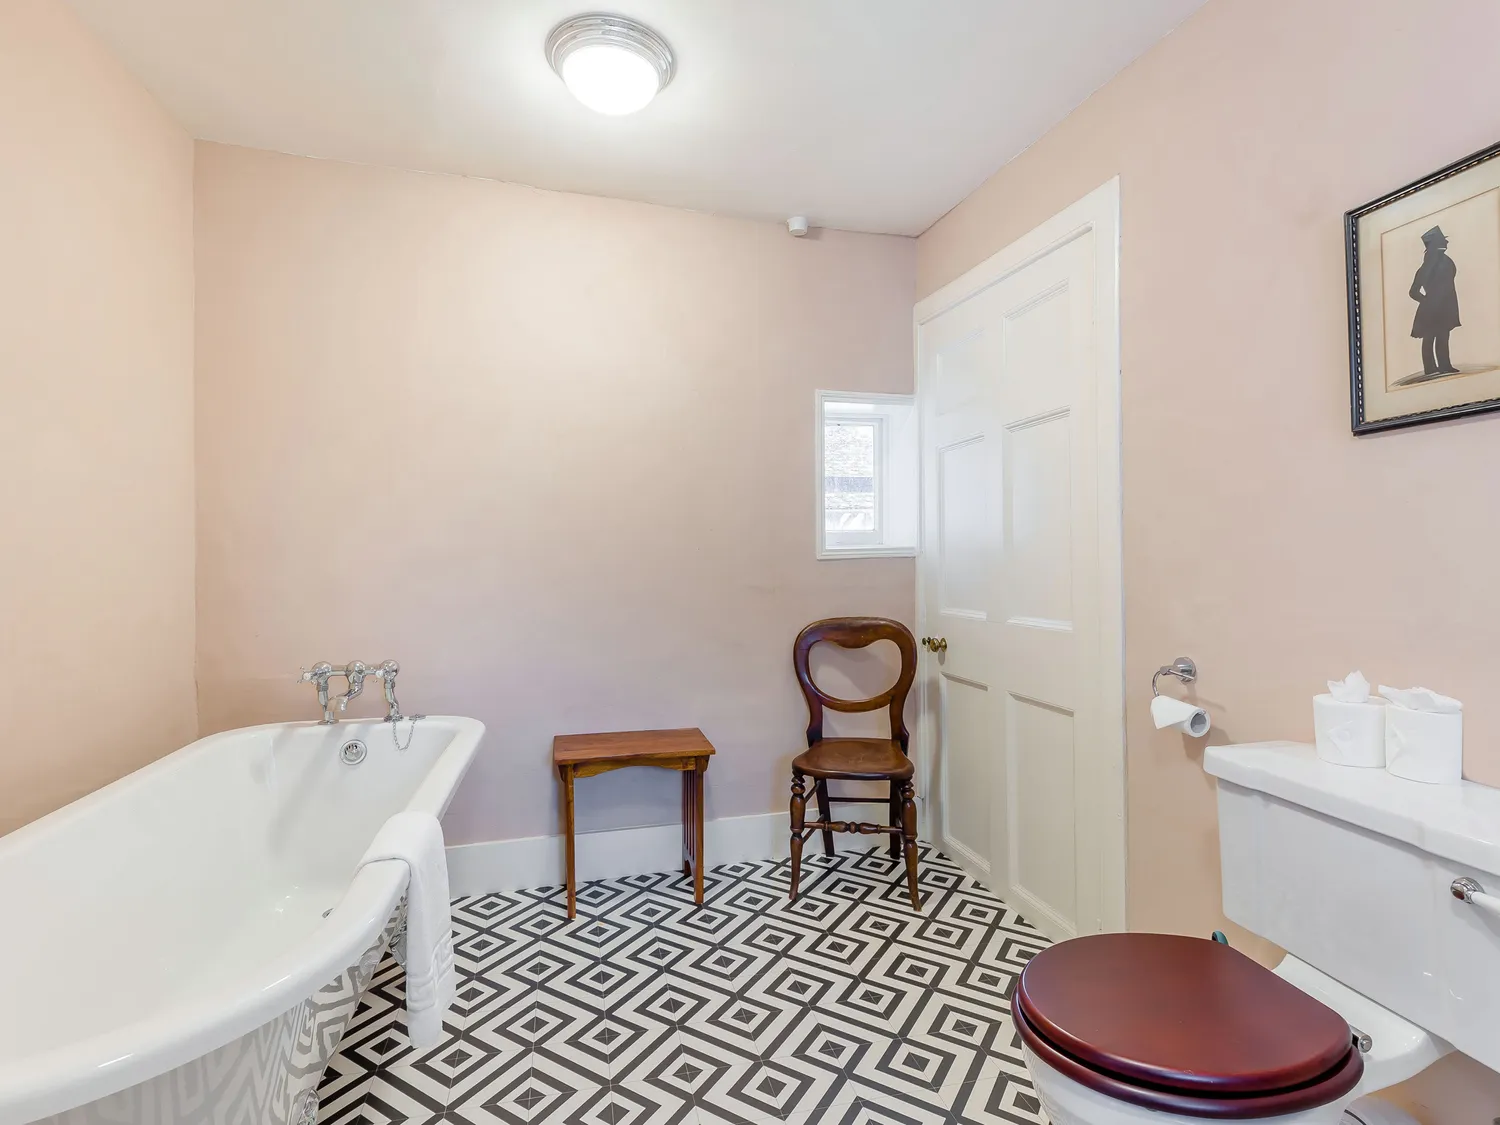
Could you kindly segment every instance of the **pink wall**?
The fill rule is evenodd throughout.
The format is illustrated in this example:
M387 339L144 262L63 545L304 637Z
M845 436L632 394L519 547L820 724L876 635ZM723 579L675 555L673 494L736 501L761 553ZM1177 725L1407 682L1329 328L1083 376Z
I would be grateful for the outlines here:
M200 704L204 731L316 713L311 689L291 682L300 664L399 658L407 709L472 714L489 724L488 740L447 822L452 843L553 833L557 803L549 756L554 733L699 724L720 749L708 783L710 816L758 813L785 806L787 766L807 720L789 668L796 630L818 616L857 612L913 618L914 574L910 560L815 561L812 533L812 394L817 387L909 391L915 242L829 232L797 242L780 227L477 180L401 172L200 144L197 159ZM580 786L581 828L669 822L679 814L670 776L633 770Z
M50 0L6 0L0 7L0 165L0 400L5 426L0 448L0 520L5 544L0 553L0 711L5 717L0 749L0 835L80 796L195 738L194 647L192 142L61 3Z
M1484 0L1421 4L1400 0L1215 0L932 227L919 241L919 293L928 294L1117 173L1122 189L1122 301L1129 794L1129 916L1131 927L1205 933L1220 923L1214 802L1198 745L1151 729L1146 708L1151 670L1183 653L1201 666L1197 696L1213 713L1216 742L1311 737L1309 696L1355 666L1380 682L1426 684L1466 700L1466 773L1500 785L1500 695L1493 686L1500 607L1495 499L1500 493L1500 416L1356 440L1349 433L1342 212L1500 138L1500 105L1492 89L1500 7ZM1489 1121L1500 1096L1500 1079L1473 1067L1449 1098L1433 1080L1403 1095L1431 1119Z

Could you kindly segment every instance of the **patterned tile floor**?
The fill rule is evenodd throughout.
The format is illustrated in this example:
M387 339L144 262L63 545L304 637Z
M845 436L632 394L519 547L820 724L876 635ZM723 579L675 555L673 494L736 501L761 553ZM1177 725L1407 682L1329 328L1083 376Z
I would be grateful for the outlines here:
M910 911L902 869L877 850L805 859L800 900L787 903L787 862L729 864L708 871L706 905L695 910L688 880L676 874L587 883L580 891L578 919L569 924L560 887L455 900L458 999L442 1045L418 1054L405 1039L401 969L388 961L378 973L322 1083L320 1125L527 1125L544 1122L572 1125L928 1125L1044 1122L1009 1015L1008 998L1015 976L1046 939L943 856L923 846L921 876L924 913Z

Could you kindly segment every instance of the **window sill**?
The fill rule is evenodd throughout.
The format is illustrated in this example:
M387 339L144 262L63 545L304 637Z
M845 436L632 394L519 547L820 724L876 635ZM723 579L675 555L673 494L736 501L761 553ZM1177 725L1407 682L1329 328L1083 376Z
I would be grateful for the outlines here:
M915 558L918 554L918 548L911 546L888 547L884 546L852 546L843 548L825 548L818 551L816 557L820 560L832 560L870 558Z

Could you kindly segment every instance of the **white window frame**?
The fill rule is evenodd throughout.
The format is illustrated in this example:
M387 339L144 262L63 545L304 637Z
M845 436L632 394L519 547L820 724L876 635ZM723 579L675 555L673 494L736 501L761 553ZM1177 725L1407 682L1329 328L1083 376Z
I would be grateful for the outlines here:
M884 541L891 528L889 501L891 493L889 474L891 470L890 420L880 407L914 409L915 396L877 393L840 392L819 390L816 394L814 418L815 528L816 556L819 560L862 558L915 557L918 552L916 545L889 545ZM825 459L825 423L844 421L873 424L876 428L875 463L876 529L872 532L828 532L826 528Z

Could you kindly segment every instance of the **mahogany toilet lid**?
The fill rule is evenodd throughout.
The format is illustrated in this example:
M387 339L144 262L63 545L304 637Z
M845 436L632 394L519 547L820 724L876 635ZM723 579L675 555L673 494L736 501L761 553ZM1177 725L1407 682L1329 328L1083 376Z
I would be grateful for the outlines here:
M1364 1069L1346 1021L1331 1009L1230 947L1209 940L1173 935L1132 933L1096 935L1062 942L1034 956L1020 977L1011 1001L1017 1029L1036 1055L1074 1079L1117 1098L1193 1116L1228 1117L1268 1116L1324 1104L1353 1089Z

